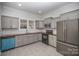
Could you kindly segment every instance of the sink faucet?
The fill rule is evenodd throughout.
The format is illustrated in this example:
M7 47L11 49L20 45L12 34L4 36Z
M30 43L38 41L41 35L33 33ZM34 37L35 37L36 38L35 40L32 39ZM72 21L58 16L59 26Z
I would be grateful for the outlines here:
M28 29L26 29L26 32L28 32Z

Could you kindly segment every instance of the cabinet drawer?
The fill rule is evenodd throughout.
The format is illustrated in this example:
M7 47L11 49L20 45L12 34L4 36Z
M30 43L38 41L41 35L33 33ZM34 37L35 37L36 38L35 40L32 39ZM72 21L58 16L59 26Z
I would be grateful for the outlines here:
M73 55L79 55L78 47L76 46L71 46L68 44L60 42L57 42L57 51L62 54L67 56L68 54L68 56Z

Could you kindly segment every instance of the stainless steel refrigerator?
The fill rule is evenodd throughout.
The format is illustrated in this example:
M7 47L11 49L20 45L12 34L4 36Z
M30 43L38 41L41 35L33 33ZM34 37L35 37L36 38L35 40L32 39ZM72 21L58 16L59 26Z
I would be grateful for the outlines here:
M69 20L61 21L57 22L57 46L56 50L60 53L67 56L70 55L68 56L75 55L79 55L79 20L77 19L72 19L74 20Z

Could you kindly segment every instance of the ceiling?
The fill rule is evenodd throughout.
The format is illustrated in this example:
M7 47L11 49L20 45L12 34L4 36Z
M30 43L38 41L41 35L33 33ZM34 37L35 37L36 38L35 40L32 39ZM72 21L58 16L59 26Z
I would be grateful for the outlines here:
M68 4L68 2L2 2L2 6L3 5L11 7L20 9L30 12L38 14L44 14L48 12L56 9L66 4ZM18 4L21 4L23 6L18 6Z

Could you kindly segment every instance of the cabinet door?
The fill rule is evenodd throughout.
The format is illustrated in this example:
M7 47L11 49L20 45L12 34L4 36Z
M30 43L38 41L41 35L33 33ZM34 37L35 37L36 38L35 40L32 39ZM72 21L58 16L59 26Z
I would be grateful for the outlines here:
M6 29L7 28L11 28L11 20L10 22L11 19L9 17L5 16L1 16L1 20L2 26L1 24L2 28Z
M31 36L29 35L22 35L23 43L25 45L31 43Z
M28 38L28 43L30 43L38 41L37 36L36 34L32 34L28 35L28 36L27 40Z
M22 43L22 38L19 36L14 37L16 38L16 45L15 46L17 47L22 45L21 41Z
M30 34L29 37L29 43L35 42L36 41L35 34Z
M54 40L52 35L49 35L49 45L55 46L54 45Z
M1 21L2 19L1 24L2 22L2 28L6 29L7 28L18 28L18 24L19 26L18 21L19 21L18 18L7 16L1 16Z
M36 21L36 29L40 29L44 28L43 23L43 21Z
M56 47L56 44L57 40L56 36L53 36L54 43L54 47Z
M27 34L29 35L24 35L16 36L16 47L19 46L20 46L24 45L29 44L36 41L42 40L41 36L42 38L41 34Z
M40 28L39 27L39 21L36 21L36 29Z
M19 35L21 36L16 36L16 47L28 44L33 42L34 41L33 38L35 38L30 35Z
M78 20L69 20L65 23L67 24L66 31L66 42L71 43L77 45L79 45L79 37L78 39L79 35L78 31L79 33L78 28Z
M12 23L11 27L14 28L18 28L19 24L19 22L18 18L16 18L12 17L11 22Z
M23 19L21 19L20 22L20 28L22 29L26 29L27 27L27 20Z
M33 29L34 27L34 21L30 20L29 23L29 28Z
M41 40L42 42L42 34L36 34L36 36L35 36L37 40Z
M51 45L55 47L56 47L56 36L50 35L49 36L49 45Z
M31 36L33 42L38 41L38 37L37 39L38 35L36 34L32 34L32 38Z
M42 28L44 28L43 23L43 21L40 21L39 23L39 27Z
M64 22L63 21L59 21L58 23L57 21L57 40L64 41L64 30L65 32Z
M25 42L25 36L21 35L20 36L16 36L16 47L20 46L25 45L24 40Z
M0 17L0 30L1 28L1 15Z

